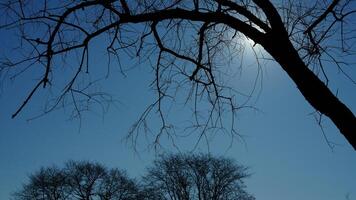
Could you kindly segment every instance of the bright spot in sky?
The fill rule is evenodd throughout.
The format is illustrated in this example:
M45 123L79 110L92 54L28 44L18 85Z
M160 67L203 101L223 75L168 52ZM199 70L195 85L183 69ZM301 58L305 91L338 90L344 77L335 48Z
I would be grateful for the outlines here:
M255 44L255 42L251 39L247 37L243 37L244 43L246 45L250 46L254 46ZM256 44L255 48L257 46Z

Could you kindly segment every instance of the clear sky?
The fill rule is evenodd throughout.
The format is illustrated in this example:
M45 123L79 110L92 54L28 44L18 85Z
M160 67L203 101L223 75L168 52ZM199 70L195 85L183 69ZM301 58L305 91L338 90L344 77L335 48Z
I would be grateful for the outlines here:
M245 110L238 113L237 127L240 134L244 135L245 143L237 140L229 148L230 138L225 135L218 135L210 142L209 149L210 153L229 157L244 165L249 166L252 175L246 182L248 189L257 199L270 200L286 199L291 200L326 200L345 199L348 194L351 200L356 199L356 153L329 120L325 119L324 124L325 133L329 140L339 145L332 150L328 147L321 131L311 113L313 109L309 106L295 86L277 64L271 63L263 67L263 87L255 105L260 111ZM11 115L23 100L29 89L32 85L28 85L29 74L22 79L1 86L0 108L0 199L9 199L11 193L15 191L25 182L28 175L43 166L60 165L69 160L86 160L97 161L109 167L116 167L126 170L132 177L139 177L145 173L145 168L149 166L156 155L155 151L141 144L137 154L123 139L131 126L143 110L153 100L153 93L148 87L153 75L145 64L128 73L127 78L121 76L117 70L113 70L111 76L100 85L121 102L110 108L106 114L91 112L84 114L81 125L75 120L68 120L68 112L61 110L49 114L44 117L29 122L26 120L39 111L38 101L41 96L35 98L19 117L11 120ZM342 75L333 76L331 84L334 90L338 89L338 97L356 114L356 97L355 86ZM252 60L248 60L249 64L243 71L242 75L234 77L231 81L234 87L243 88L252 81L256 73L256 68ZM194 143L190 137L175 139L180 151L185 152L192 150ZM0 30L1 46L5 46L11 43L11 35ZM159 152L174 152L178 151L170 142L162 141L163 149ZM95 67L105 67L99 52L92 62ZM195 152L208 152L206 145L200 144ZM132 60L126 59L123 64L132 64ZM353 77L356 77L356 70L352 69ZM8 49L2 48L1 53ZM180 115L172 116L179 119Z

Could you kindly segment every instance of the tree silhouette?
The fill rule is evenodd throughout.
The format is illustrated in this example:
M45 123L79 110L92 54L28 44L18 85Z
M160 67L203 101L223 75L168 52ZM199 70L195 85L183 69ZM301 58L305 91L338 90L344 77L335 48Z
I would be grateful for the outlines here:
M223 158L217 158L207 155L171 155L167 156L164 156L154 162L154 166L148 169L148 174L144 177L147 187L159 192L163 198L161 199L174 200L186 200L190 199L205 200L253 200L254 198L245 191L245 186L243 181L248 175L246 172L246 168L236 164L231 160Z
M90 200L94 199L103 200L130 200L137 199L138 191L138 186L136 182L128 177L124 172L117 169L107 169L103 166L97 163L85 162L76 162L72 161L67 163L66 167L62 169L55 167L51 167L43 168L30 176L29 183L23 185L22 189L13 195L15 199L20 200Z
M131 131L132 135L146 124L146 119L152 112L156 113L161 122L161 128L157 135L158 140L163 133L171 134L173 127L167 119L165 105L169 102L173 102L177 89L182 88L186 92L187 102L191 103L194 116L191 126L202 135L209 130L228 127L222 122L224 112L232 113L231 126L231 133L235 133L234 120L235 112L247 105L237 101L235 90L224 83L224 71L220 66L227 65L225 61L237 57L245 36L264 49L264 56L277 62L295 84L308 103L316 110L320 118L325 115L331 120L352 146L356 150L356 119L352 112L331 90L329 84L329 75L325 67L331 63L343 74L354 83L353 77L346 73L345 67L352 63L347 62L354 53L354 43L356 38L353 33L354 21L352 17L356 12L354 1L340 0L307 2L301 1L283 1L279 3L266 0L196 0L192 1L176 0L163 1L145 0L134 0L130 1L120 0L56 1L11 0L0 4L3 12L2 28L17 28L20 34L22 57L15 59L3 59L1 71L5 74L15 77L29 69L38 70L35 66L41 66L43 71L32 89L12 117L16 117L40 88L56 87L62 88L46 106L44 114L64 105L73 108L73 116L80 117L80 113L93 103L103 104L111 99L103 92L93 92L88 89L94 83L84 75L92 70L89 66L92 42L95 38L105 37L109 63L116 57L118 66L125 56L136 57L152 65L155 77L153 85L157 95L156 100L143 113ZM79 57L77 66L71 75L59 73L55 66L68 63L73 60L75 56ZM80 78L86 80L86 85L78 84ZM201 115L201 110L206 110L209 106L209 112Z
M71 161L66 164L64 168L52 167L42 168L29 177L29 182L23 185L22 188L13 195L15 200L184 200L192 200L196 199L203 200L252 200L255 198L247 193L243 180L247 177L246 168L237 164L233 161L225 158L219 158L208 155L169 155L161 157L155 161L153 166L149 168L147 173L142 177L141 182L135 180L128 177L123 171L116 168L108 169L101 164L84 161Z
M30 179L30 183L24 185L22 190L14 194L15 198L20 200L39 199L58 200L63 199L67 199L70 188L68 183L67 185L66 177L62 170L55 167L50 167L46 168L42 168L37 172L33 174L29 177Z

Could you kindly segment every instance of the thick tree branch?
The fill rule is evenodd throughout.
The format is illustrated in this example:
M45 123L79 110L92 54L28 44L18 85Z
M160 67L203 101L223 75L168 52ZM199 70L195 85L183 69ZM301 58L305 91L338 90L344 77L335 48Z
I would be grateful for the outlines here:
M270 27L253 14L244 7L236 3L229 0L215 0L218 1L222 5L234 10L235 11L245 17L260 28L264 30L265 32L269 32L270 31Z
M341 0L333 0L325 11L316 11L319 17L309 25L305 22L312 15L300 16L296 17L293 27L298 33L288 34L286 27L290 24L283 21L279 12L283 13L282 9L276 8L271 0L253 0L254 13L237 1L225 0L206 1L202 0L189 3L182 1L145 1L107 0L91 0L78 2L71 1L58 9L48 9L48 6L34 14L28 14L21 1L10 5L6 8L14 13L16 23L7 23L12 25L18 24L20 28L21 39L29 43L31 54L17 64L24 65L28 62L38 63L45 66L45 72L37 84L13 116L14 117L22 110L41 84L45 87L50 80L54 60L62 55L64 58L69 52L74 54L83 50L82 57L87 52L90 41L104 34L109 34L108 52L119 56L118 50L132 50L136 56L140 56L144 39L148 36L152 36L154 45L151 55L158 49L159 57L156 69L159 92L159 100L166 95L160 84L166 79L160 79L164 68L175 65L179 62L186 61L195 68L187 70L185 66L179 68L177 73L191 80L187 82L199 85L191 92L204 97L212 106L212 111L208 115L208 122L213 121L213 111L221 120L221 100L232 104L232 99L220 94L221 88L216 81L217 63L215 57L226 52L221 46L225 47L233 43L230 36L232 31L243 34L264 48L292 79L304 97L320 114L328 116L356 150L356 123L354 114L336 97L317 75L311 70L314 66L312 62L304 63L296 48L306 51L307 57L317 57L318 64L328 81L323 65L321 54L330 55L327 48L321 47L323 42L333 34L335 24L341 24L342 48L345 54L344 43L345 37L353 41L356 37L352 34L353 28L344 33L345 17L356 11L344 8L349 2L339 5L341 14L333 12ZM322 30L316 38L313 30L327 18L331 12L336 20ZM26 33L22 27L30 27L39 24L44 33ZM84 61L83 57L74 77L64 84L70 89L79 74ZM182 38L192 31L198 31L198 38ZM313 46L311 51L309 42L303 33L307 32ZM262 11L268 20L254 14ZM126 28L137 24L136 29L132 31ZM173 39L172 43L168 42L167 35ZM16 4L20 4L18 9L11 8ZM158 28L158 22L166 25ZM165 60L166 52L170 60ZM339 66L336 59L331 58L335 63ZM161 106L158 102L152 107ZM138 39L134 38L135 34L139 35ZM198 126L206 128L197 122ZM210 122L215 125L219 122ZM151 29L150 33L145 29ZM334 41L328 43L334 45ZM6 66L14 66L13 63ZM345 52L350 55L351 51Z
M280 32L280 33L284 32L288 33L285 30L284 25L280 16L277 10L274 6L270 1L271 0L253 0L254 3L263 11L266 16L268 20L271 25L272 30L275 31Z
M310 33L314 28L324 20L325 20L325 19L329 13L333 12L333 10L337 5L340 1L341 0L333 0L332 2L325 11L304 31L304 34Z
M262 45L281 66L297 86L299 90L307 101L320 113L329 117L356 151L356 119L352 111L335 96L330 90L304 63L293 46L287 38L283 38L277 34L268 36L271 37ZM272 41L282 41L278 43Z
M125 12L125 14L130 14L130 10L126 1L127 0L120 0L120 2Z

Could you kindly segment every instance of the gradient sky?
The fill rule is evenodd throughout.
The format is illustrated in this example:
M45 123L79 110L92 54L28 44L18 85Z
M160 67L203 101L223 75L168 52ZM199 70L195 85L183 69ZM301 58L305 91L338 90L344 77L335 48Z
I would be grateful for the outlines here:
M244 136L245 142L237 140L229 148L230 138L225 135L214 137L209 146L210 154L231 157L239 163L250 167L251 176L246 182L248 189L257 199L270 200L326 200L345 199L348 194L351 200L356 199L356 153L328 119L324 119L324 129L329 140L337 144L333 150L328 147L321 131L311 114L313 110L304 99L296 87L276 63L271 63L263 67L263 87L255 105L261 112L246 110L238 113L237 127L240 134ZM27 122L28 119L40 110L39 100L42 96L36 96L30 104L17 118L11 120L11 115L23 100L31 85L28 85L29 74L13 82L1 86L0 107L0 199L9 199L11 193L17 190L27 179L28 175L43 166L60 165L69 160L86 160L97 161L109 167L117 167L125 170L133 177L140 177L158 153L153 150L144 145L139 145L137 154L123 139L130 127L153 98L153 93L148 90L152 75L147 66L142 65L129 72L127 79L120 75L117 70L113 70L111 76L100 85L121 102L110 108L107 114L89 112L84 115L81 125L75 120L68 120L68 114L64 109L49 114L42 118ZM356 114L356 97L355 86L342 75L336 75L330 78L333 91L338 90L338 97ZM248 87L256 74L256 68L252 60L247 59L248 64L241 75L231 80L236 88ZM190 137L176 140L180 152L185 152L192 150L194 143ZM0 29L1 47L7 47L11 42L11 36ZM175 152L179 151L170 143L162 141L163 149L158 152ZM92 61L96 67L101 67L103 59L99 53ZM208 152L206 144L200 144L195 152ZM356 69L350 69L351 76L356 77ZM132 60L126 59L123 64L132 64ZM9 49L3 48L0 52L2 54Z

